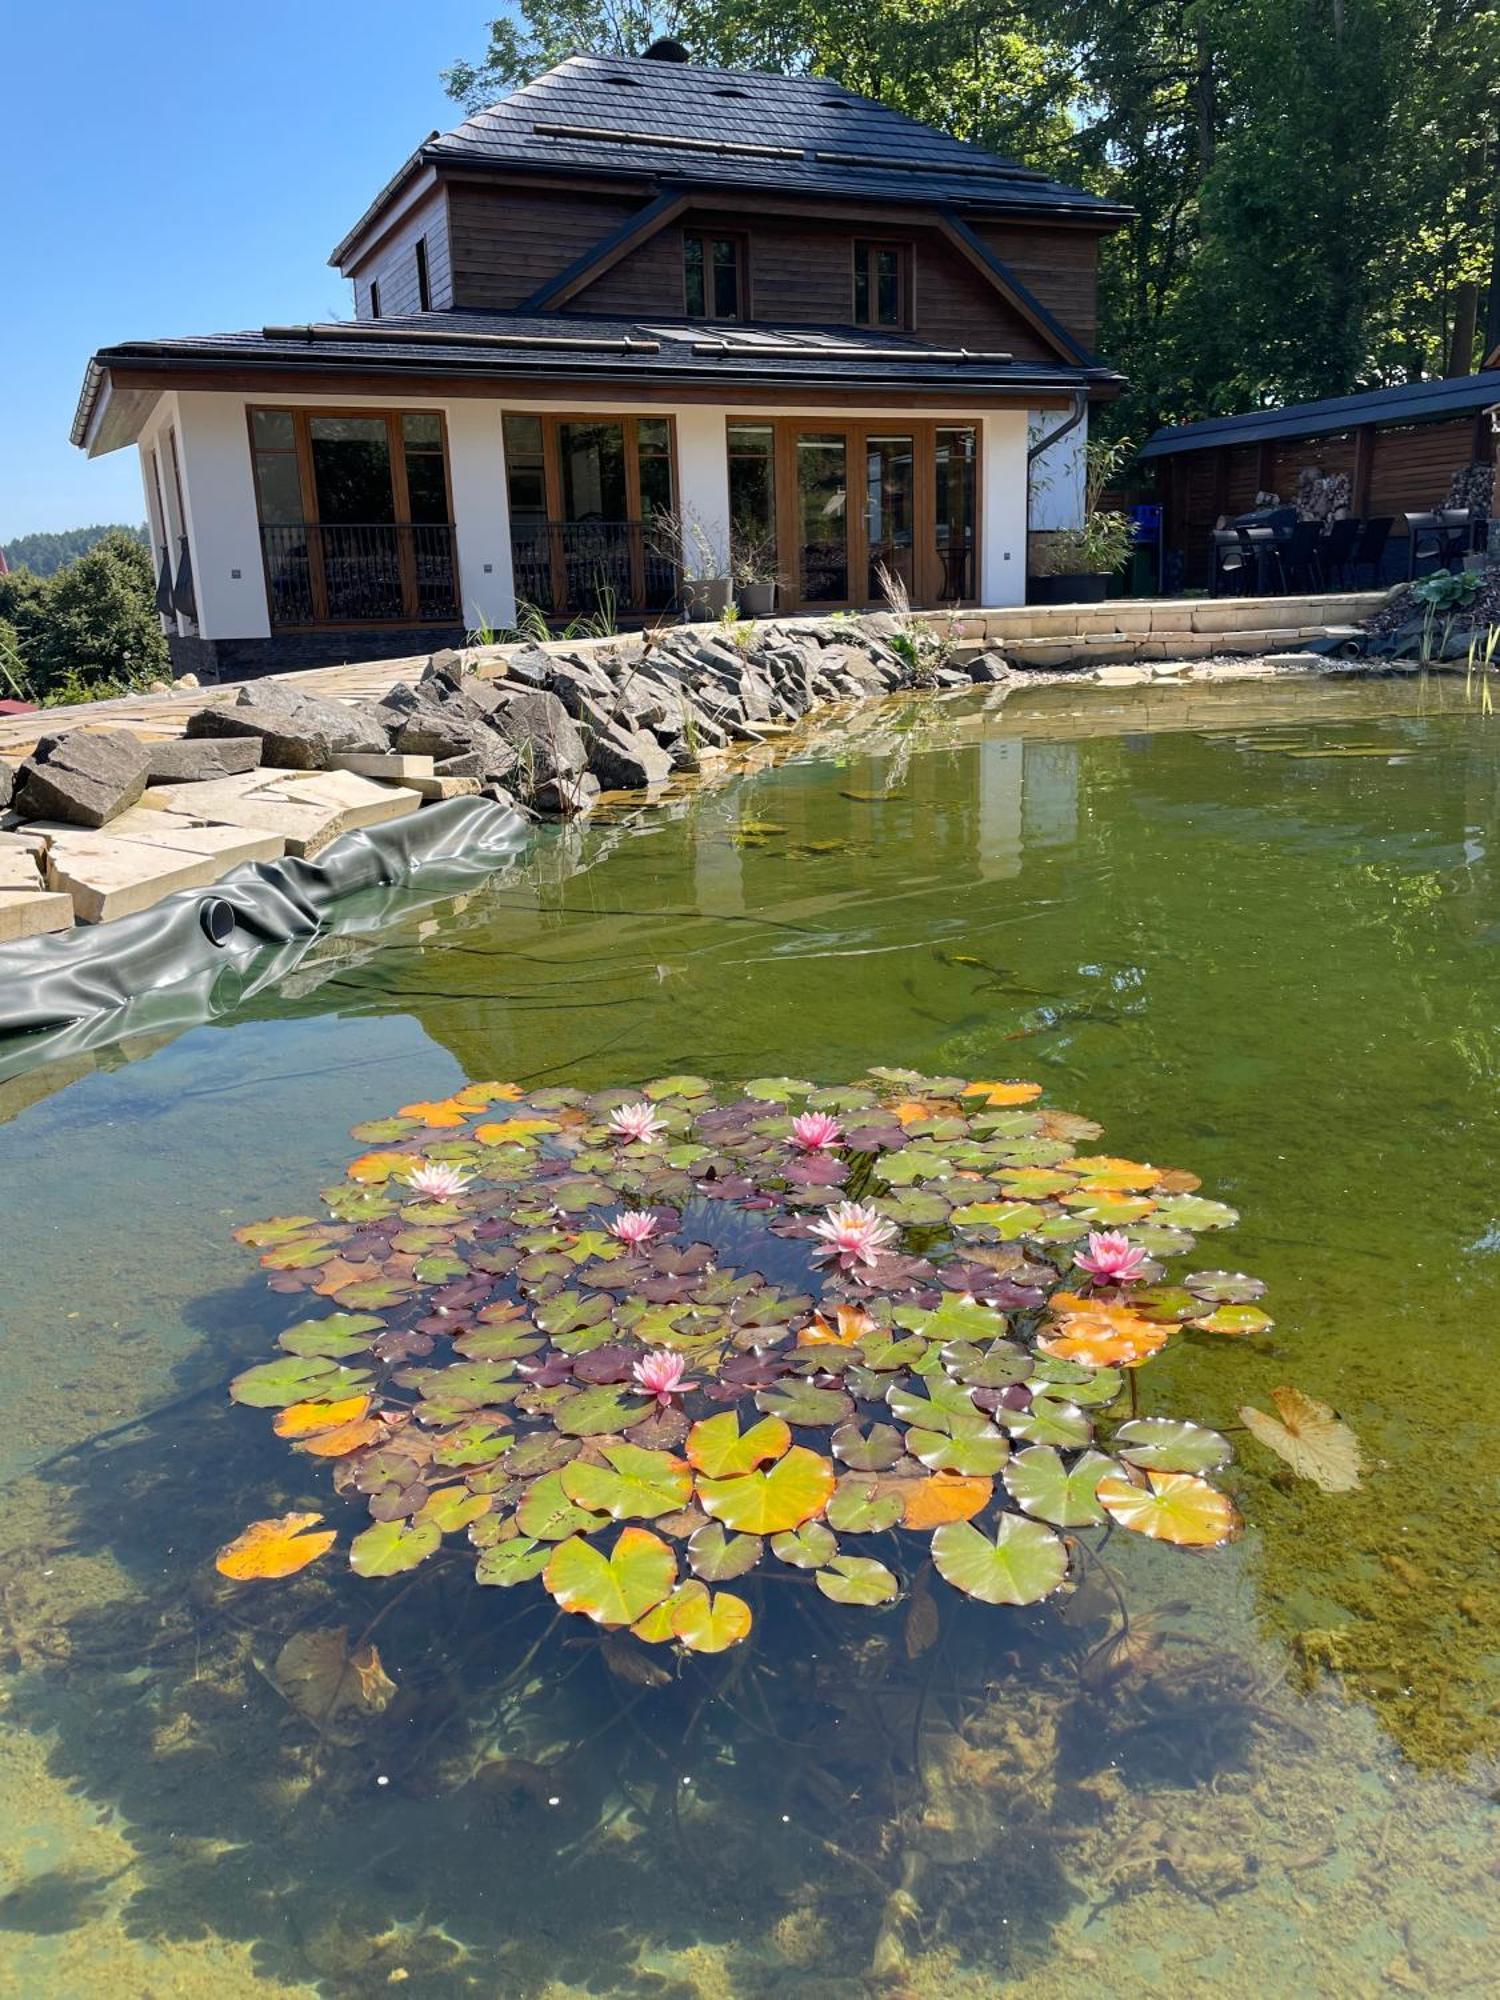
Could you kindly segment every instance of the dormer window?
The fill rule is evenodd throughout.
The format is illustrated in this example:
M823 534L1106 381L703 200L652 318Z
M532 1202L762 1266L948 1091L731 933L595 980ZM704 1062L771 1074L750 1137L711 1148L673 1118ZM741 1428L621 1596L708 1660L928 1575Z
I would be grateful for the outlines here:
M748 288L745 282L745 242L741 236L688 232L684 234L684 280L686 313L691 319L734 320L743 317L743 302Z
M907 244L858 240L854 244L853 318L855 325L882 328L900 328L909 324L910 275L909 248Z

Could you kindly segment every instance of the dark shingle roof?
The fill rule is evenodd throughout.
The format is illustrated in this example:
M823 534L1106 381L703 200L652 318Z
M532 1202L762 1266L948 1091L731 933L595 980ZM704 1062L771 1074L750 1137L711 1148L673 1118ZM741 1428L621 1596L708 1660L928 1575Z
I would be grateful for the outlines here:
M1161 428L1148 439L1140 456L1151 459L1210 447L1242 445L1269 439L1335 434L1357 426L1415 423L1465 415L1500 403L1500 371L1488 369L1479 374L1398 385L1315 401Z
M726 393L775 380L792 389L859 389L949 394L960 405L965 394L1119 388L1122 378L1105 367L1011 360L1007 355L941 348L904 336L862 328L688 322L668 314L629 319L614 316L461 312L453 311L378 320L133 342L101 350L90 364L73 429L74 443L83 442L107 370L168 367L211 376L218 369L490 377L499 383L608 380L627 393L631 382L721 384Z
M922 203L949 202L992 211L1070 212L1111 224L1130 212L939 131L820 77L733 71L633 57L577 55L421 147L408 164L547 169L662 180L698 187L722 186ZM390 193L388 188L333 253L336 264Z

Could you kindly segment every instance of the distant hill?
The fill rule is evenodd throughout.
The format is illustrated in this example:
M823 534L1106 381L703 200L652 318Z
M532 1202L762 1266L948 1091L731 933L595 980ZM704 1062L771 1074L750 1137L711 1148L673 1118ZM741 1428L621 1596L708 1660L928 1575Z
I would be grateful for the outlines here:
M41 577L48 577L91 550L108 534L120 531L149 549L150 539L146 525L103 524L56 532L38 532L1 542L9 569L28 568Z

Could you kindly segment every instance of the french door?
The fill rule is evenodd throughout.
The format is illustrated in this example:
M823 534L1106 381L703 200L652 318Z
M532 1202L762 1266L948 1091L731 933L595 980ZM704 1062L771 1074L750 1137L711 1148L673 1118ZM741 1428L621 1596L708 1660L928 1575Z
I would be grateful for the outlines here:
M969 602L977 598L977 427L918 420L819 423L809 419L745 419L729 421L731 513L735 539L741 550L774 548L783 607L812 610L883 604L891 590L903 591L914 606Z

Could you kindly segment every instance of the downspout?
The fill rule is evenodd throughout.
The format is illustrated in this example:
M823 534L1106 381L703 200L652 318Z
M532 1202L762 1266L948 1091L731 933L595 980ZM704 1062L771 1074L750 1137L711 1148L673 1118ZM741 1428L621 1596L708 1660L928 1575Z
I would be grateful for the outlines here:
M1028 471L1026 517L1026 531L1029 538L1030 532L1030 500L1031 496L1030 473L1032 465L1047 450L1066 436L1083 421L1087 414L1088 400L1086 391L1074 391L1074 404L1072 412L1057 428L1041 437L1035 444L1028 447L1027 460Z

